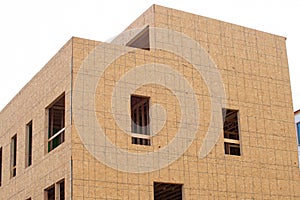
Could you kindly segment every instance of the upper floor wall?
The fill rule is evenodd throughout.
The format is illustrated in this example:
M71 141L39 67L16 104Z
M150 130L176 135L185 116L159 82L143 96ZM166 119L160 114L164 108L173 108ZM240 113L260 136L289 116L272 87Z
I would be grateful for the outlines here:
M71 66L72 62L72 38L58 52L24 87L10 102L0 113L0 146L2 149L1 181L0 194L1 199L26 199L30 197L33 199L44 199L44 189L56 182L66 178L66 185L70 176L70 158L71 158L70 145L71 132L70 125L71 123L70 118L71 102L70 102L72 70ZM64 138L54 136L60 125L61 134L65 131ZM56 117L58 107L60 107L59 123L53 121L53 116ZM58 174L55 176L49 176L49 173ZM67 195L70 192L67 187ZM54 105L56 108L50 110ZM58 149L57 144L61 144Z
M132 39L136 37L148 26L150 27L149 31L150 49L167 49L173 51L178 48L185 47L190 48L189 44L182 44L179 38L174 37L174 34L181 34L186 37L195 42L208 53L210 57L217 66L222 76L223 81L227 91L227 101L242 101L248 103L255 104L272 105L278 115L280 112L280 107L289 107L288 119L292 121L292 108L291 91L286 50L286 38L268 33L217 20L185 12L156 5L154 5L146 11L112 42L115 44L128 45ZM243 94L229 91L229 85L236 87L235 91L248 91ZM285 118L288 116L276 116L276 118ZM261 92L265 89L269 92Z

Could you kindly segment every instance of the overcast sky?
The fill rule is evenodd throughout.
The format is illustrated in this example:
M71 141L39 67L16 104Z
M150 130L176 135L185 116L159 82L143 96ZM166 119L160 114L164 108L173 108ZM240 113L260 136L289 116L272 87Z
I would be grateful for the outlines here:
M294 0L183 0L104 0L53 0L49 1L31 0L14 0L6 1L2 0L0 4L0 56L0 111L18 92L50 59L72 36L81 37L101 41L106 41L122 31L135 19L148 8L153 4L161 5L201 15L279 35L287 37L287 46L291 81L292 87L294 110L300 109L300 54L298 49L300 45L300 0Z

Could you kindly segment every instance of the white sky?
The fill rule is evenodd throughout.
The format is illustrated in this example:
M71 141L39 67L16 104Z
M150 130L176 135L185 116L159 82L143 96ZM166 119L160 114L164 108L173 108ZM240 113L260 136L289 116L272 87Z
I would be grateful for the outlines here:
M84 0L53 0L49 1L31 0L13 0L7 1L1 0L0 5L0 101L0 111L21 89L50 59L72 36L81 37L101 41L105 41L121 32L135 19L148 8L153 4L161 5L201 15L279 35L287 37L287 46L291 81L292 87L294 110L300 109L300 55L297 50L300 45L300 0L294 0L192 0Z

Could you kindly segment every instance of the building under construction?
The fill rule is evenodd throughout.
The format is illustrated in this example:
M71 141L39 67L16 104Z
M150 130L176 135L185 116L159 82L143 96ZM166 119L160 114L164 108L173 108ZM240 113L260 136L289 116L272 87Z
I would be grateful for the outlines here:
M0 113L0 199L52 200L65 199L131 199L169 200L194 199L300 199L300 178L289 73L286 49L286 38L256 30L177 10L153 5L138 18L121 34L109 43L73 37L53 57L11 101Z

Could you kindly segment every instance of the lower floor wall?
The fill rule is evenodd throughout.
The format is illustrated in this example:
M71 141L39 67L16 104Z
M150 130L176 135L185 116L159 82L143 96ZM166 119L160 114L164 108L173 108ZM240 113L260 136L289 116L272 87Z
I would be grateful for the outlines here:
M9 178L5 177L0 188L0 200L50 200L71 199L71 185L70 181L71 169L70 154L65 151L67 148L65 144L60 147L47 154L44 159L40 162L35 162L30 166L22 170L20 164L17 170L16 177Z

